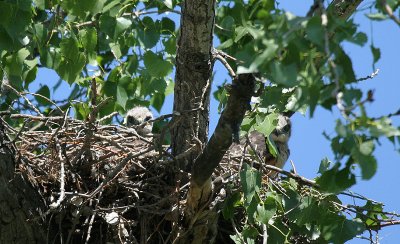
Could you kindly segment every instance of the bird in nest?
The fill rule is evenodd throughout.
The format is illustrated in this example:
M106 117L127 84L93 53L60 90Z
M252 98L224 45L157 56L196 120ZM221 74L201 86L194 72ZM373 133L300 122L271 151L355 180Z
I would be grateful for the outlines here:
M277 155L275 156L271 153L269 147L269 143L265 135L260 132L256 131L250 132L248 136L249 140L247 143L246 138L242 138L239 144L232 145L229 151L231 156L237 156L241 155L246 144L250 142L255 151L262 159L267 165L271 165L282 169L284 165L288 159L290 154L288 143L289 139L291 135L291 122L289 117L281 114L278 115L276 128L274 129L270 135L270 139L275 145ZM277 172L273 171L269 171L267 175L271 178L275 178L277 176Z
M147 122L153 119L153 115L149 108L141 106L138 106L133 108L128 111L124 120L124 124L128 127L132 127L136 130L139 135L144 136L149 135L152 131L153 123L151 122Z

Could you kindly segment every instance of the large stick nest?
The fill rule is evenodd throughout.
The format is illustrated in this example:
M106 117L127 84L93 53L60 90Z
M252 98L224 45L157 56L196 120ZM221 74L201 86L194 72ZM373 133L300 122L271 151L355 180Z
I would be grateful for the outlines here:
M118 243L122 240L136 242L143 239L150 240L154 235L169 236L159 232L166 229L160 227L170 221L177 221L184 202L184 198L189 185L177 182L179 172L174 163L176 159L168 153L168 148L158 145L156 136L145 137L138 135L135 129L117 125L101 125L101 121L88 122L65 117L43 117L27 115L11 115L12 119L21 118L25 121L21 129L16 130L8 126L10 136L16 147L17 170L30 182L39 193L47 209L42 210L40 218L45 220L49 226L63 226L52 230L51 237L64 233L70 241L77 240L82 241L85 235L100 241L113 241ZM238 165L240 160L225 160L215 173L222 180L237 174L239 169ZM103 227L101 239L97 236Z

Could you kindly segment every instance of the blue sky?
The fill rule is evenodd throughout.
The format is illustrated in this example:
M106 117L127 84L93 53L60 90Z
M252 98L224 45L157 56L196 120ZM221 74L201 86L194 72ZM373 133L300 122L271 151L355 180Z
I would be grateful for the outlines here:
M400 68L398 60L400 56L400 28L391 21L375 22L371 23L365 15L369 10L354 14L355 22L359 24L362 31L374 39L374 46L381 48L381 59L375 66L381 70L376 78L361 82L360 87L366 90L373 89L375 101L367 106L368 113L372 116L378 116L397 111L400 107L400 81L398 72ZM316 177L320 161L325 157L333 159L329 141L324 138L322 133L333 134L334 130L335 120L341 117L336 109L332 112L320 108L315 111L314 119L297 114L292 117L293 129L290 145L291 154L290 159L294 161L298 173L311 179ZM364 181L358 176L358 183L352 190L377 201L385 203L386 211L400 212L400 194L396 188L400 188L400 178L399 174L400 164L400 156L392 144L385 140L381 140L382 145L377 147L376 154L378 161L378 172L370 181ZM357 77L365 77L373 72L372 65L372 55L368 43L364 48L348 43L345 48L352 60ZM297 15L305 15L313 1L309 0L298 1L294 0L282 0L280 4L282 8L292 12ZM379 233L380 243L400 243L400 226L387 227ZM47 84L56 82L59 78L53 70L41 69L38 74L38 78L31 86L32 91L38 90L39 84ZM213 85L213 90L228 77L225 68L217 62L214 68L216 72L215 81L219 81ZM218 117L217 111L218 103L213 99L210 109L211 113L210 132L214 130ZM67 84L63 84L56 93L52 94L52 99L57 100L64 97L70 89ZM169 96L160 114L171 113L173 97ZM356 239L347 243L366 243L366 241ZM400 118L393 118L394 125L399 126ZM347 199L347 202L353 204L353 199ZM290 171L290 163L285 168ZM361 8L367 5L362 3Z

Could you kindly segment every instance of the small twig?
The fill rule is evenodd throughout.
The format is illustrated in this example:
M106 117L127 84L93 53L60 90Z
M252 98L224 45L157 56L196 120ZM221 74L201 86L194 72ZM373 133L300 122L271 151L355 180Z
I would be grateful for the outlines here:
M236 77L236 73L234 72L232 68L226 60L220 53L219 50L215 49L212 49L212 54L214 58L218 60L225 66L229 73L229 74L232 78ZM232 58L234 57L228 56Z
M28 104L36 113L42 117L44 117L44 116L39 110L39 109L34 106L28 98L18 91L13 87L11 85L3 83L3 85L10 89L11 90L17 95L23 98Z
M46 117L32 115L26 114L12 114L11 113L10 118L27 118L31 120L42 121L62 121L64 118L64 116L60 116Z
M400 110L399 108L396 112L392 113L390 113L387 115L382 116L378 117L372 117L371 119L372 121L379 120L385 117L390 118L394 116L399 116L400 114Z
M96 214L95 214L91 215L91 216L88 226L87 234L85 242L85 244L88 244L91 236L91 232L93 225L93 224Z
M155 147L151 146L146 149L137 153L133 154L134 153L129 153L125 158L125 159L120 162L114 169L112 172L110 172L100 185L89 195L91 199L92 198L97 194L97 193L101 191L104 186L106 185L118 175L123 169L131 159L138 157L149 152L153 150L154 148Z
M291 165L293 170L293 173L297 175L297 171L294 163L293 160L290 160Z
M381 0L381 4L383 5L385 11L389 16L396 24L400 25L400 19L399 19L395 16L394 16L392 8L387 4L386 0Z
M20 129L17 133L15 137L11 143L14 144L18 139L21 134L25 128L26 123L30 120L29 119L25 119Z
M50 209L54 209L58 208L65 197L65 179L64 162L62 154L62 150L57 138L58 137L55 137L57 152L58 150L58 157L60 161L60 194L58 199L56 202L49 205Z
M357 82L362 81L370 79L372 79L376 76L377 76L380 70L378 69L376 69L373 73L365 77L360 78L355 81Z
M112 112L112 113L101 118L96 121L100 123L106 120L110 119L115 116L119 114L118 112Z
M63 115L64 113L64 111L54 102L50 99L40 94L29 92L22 92L20 93L24 95L27 94L40 97L50 103L55 106L55 108L59 110Z
M7 110L8 111L0 111L0 116L11 115L11 111Z

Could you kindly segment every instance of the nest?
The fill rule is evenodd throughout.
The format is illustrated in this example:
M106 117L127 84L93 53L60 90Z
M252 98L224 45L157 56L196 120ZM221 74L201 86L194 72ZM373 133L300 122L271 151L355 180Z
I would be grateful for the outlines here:
M90 122L61 117L42 117L29 115L15 114L11 118L22 118L26 120L20 130L8 128L17 150L17 169L34 187L39 193L46 207L40 217L51 226L63 226L51 230L50 239L62 233L72 242L81 242L85 235L95 238L99 231L103 233L100 242L113 242L118 243L122 240L135 243L139 240L150 240L155 234L169 237L170 233L158 233L156 232L172 229L161 225L171 225L171 221L176 221L183 206L188 184L178 185L176 181L176 158L172 157L165 147L157 146L156 139L139 135L135 129L117 125L101 125L101 121ZM227 157L215 173L221 180L238 174L240 163L239 156L231 158ZM222 196L216 198L214 204L223 200Z

